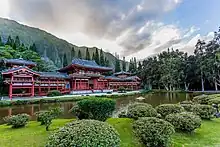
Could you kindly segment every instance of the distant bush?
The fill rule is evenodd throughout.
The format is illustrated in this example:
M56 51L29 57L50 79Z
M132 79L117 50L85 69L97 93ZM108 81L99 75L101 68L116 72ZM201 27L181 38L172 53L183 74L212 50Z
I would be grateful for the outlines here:
M7 106L11 106L12 105L10 101L2 100L0 100L0 107Z
M174 127L168 122L158 118L148 117L143 117L141 118L140 118L136 121L133 124L134 133L145 146L150 147L168 147L170 144L170 140L171 136L175 131L174 132Z
M49 137L49 141L47 142L46 147L53 147L62 146L69 147L73 146L80 147L119 147L120 145L120 140L119 135L115 129L110 125L108 123L102 122L95 120L79 120L71 122L62 128L61 128Z
M210 105L215 104L220 104L220 97L216 97L214 98L209 100L208 103L208 104L212 104Z
M188 132L191 132L200 127L201 125L202 120L201 119L199 116L194 114L195 113L189 112L184 112L180 113L170 114L166 116L165 120L171 123L175 128L177 130Z
M202 105L198 104L194 106L193 109L193 113L197 114L198 115L203 119L208 119L209 120L213 118L214 116L215 110L216 109L209 105Z
M155 117L157 116L157 112L150 104L144 103L133 103L135 104L131 104L128 108L127 113L127 117L137 119L140 117Z
M5 117L4 120L7 124L7 125L11 125L13 129L14 128L18 128L23 127L28 123L29 119L30 116L27 114L17 114L19 115L14 115Z
M115 106L116 104L115 100L110 99L106 98L89 98L77 102L77 104L71 109L72 113L78 117L80 119L93 119L97 120L104 121L111 116L114 110L115 110Z
M209 100L213 99L214 97L215 99L215 96L209 95L201 95L197 96L193 98L193 102L199 104L208 104Z
M191 112L192 112L194 105L195 104L191 101L182 101L184 102L180 102L180 105L186 110L184 111Z
M127 112L125 111L121 111L118 115L119 118L127 118Z
M122 86L121 85L118 89L119 92L125 92L126 90L126 88Z
M162 118L165 118L167 115L175 113L180 113L184 111L184 109L181 105L177 104L163 104L156 107L156 109L157 113L161 114Z
M60 91L56 90L53 90L49 91L47 95L48 97L61 96L62 95Z
M47 132L49 130L49 126L51 125L53 119L57 118L57 117L63 113L63 109L62 109L58 107L54 107L56 108L52 108L47 111L40 111L36 113L37 121L42 123L41 124L41 125L45 125L46 127Z

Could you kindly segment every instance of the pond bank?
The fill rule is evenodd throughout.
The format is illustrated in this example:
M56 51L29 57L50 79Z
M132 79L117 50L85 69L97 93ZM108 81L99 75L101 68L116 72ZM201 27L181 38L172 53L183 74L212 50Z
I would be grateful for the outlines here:
M99 97L116 98L128 96L137 95L143 93L140 91L130 91L125 93L121 93L113 92L112 94L102 93L93 94L83 95L68 95L53 97L38 97L20 98L14 98L12 101L8 99L2 100L0 100L0 107L14 106L19 105L35 104L48 103L66 102L73 102L81 100L86 98Z

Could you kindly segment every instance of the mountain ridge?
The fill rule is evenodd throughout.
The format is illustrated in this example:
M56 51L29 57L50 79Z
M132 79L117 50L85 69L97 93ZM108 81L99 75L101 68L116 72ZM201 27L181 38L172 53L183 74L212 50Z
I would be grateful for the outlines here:
M96 47L77 46L63 39L56 36L51 33L41 29L19 23L17 21L4 18L0 18L0 37L1 35L3 41L6 42L9 35L13 38L17 36L19 36L21 42L29 46L35 43L37 48L37 52L43 57L48 58L59 68L62 67L63 63L63 55L66 54L68 62L70 64L73 57L71 57L71 50L74 46L75 53L76 55L80 49L81 52L84 59L86 55L86 49L88 48L91 58L94 51L95 53ZM109 52L105 52L103 51L105 57L109 60L110 66L114 65L117 58Z

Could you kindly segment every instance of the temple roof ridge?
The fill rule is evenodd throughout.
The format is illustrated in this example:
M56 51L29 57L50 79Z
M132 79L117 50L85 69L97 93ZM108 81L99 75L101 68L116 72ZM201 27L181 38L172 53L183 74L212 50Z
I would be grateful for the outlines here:
M35 62L27 60L25 60L22 58L15 59L11 58L13 59L1 59L1 62L8 63L16 64L23 65L32 65L36 66L37 64Z

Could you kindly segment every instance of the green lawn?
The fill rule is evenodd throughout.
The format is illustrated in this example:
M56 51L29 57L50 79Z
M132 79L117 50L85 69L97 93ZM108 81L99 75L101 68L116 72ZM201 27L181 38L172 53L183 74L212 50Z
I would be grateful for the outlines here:
M24 128L16 129L12 129L8 126L4 125L0 125L0 147L43 147L47 139L49 134L53 132L53 131L46 132L44 126L40 126L38 122L31 122ZM201 128L197 129L194 133L190 134L180 133L175 133L172 138L173 146L175 147L190 146L188 147L215 146L220 146L220 139L219 135L220 129L220 119L215 119L212 121L203 121ZM114 126L117 131L119 132L121 140L121 147L139 147L141 146L133 135L132 133L132 129L131 125L133 120L125 118L112 118L107 120L108 123ZM54 130L63 125L73 120L69 119L58 119L53 121L53 123L50 129Z

